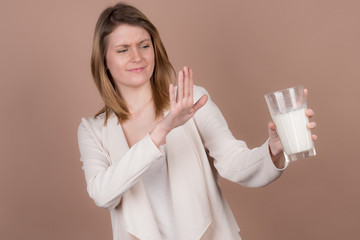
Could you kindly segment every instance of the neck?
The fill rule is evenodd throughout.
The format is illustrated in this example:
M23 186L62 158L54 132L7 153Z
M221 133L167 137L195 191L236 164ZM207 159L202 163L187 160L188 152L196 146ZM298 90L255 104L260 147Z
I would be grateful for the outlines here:
M152 96L152 92L150 82L148 83L150 84L146 84L140 87L123 89L120 91L121 95L125 101L129 111L132 114L136 113L141 111L151 103L153 99Z

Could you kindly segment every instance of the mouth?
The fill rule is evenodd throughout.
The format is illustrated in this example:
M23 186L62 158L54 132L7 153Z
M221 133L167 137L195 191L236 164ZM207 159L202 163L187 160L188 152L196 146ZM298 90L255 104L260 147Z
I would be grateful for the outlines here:
M137 67L139 68L134 68L126 70L129 72L136 73L141 72L146 68L144 67Z

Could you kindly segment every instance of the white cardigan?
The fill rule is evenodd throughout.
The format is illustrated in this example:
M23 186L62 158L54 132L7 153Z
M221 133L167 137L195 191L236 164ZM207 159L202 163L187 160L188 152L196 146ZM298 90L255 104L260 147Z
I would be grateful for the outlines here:
M232 181L248 187L260 187L269 184L280 176L284 169L278 169L274 166L270 156L267 141L260 148L248 149L245 142L234 139L223 116L218 108L209 97L208 102L186 124L171 131L166 138L168 167L171 194L177 234L179 240L196 240L241 239L238 233L239 229L228 205L220 189L218 181L218 174ZM126 139L114 113L104 127L104 114L97 117L83 118L78 130L79 147L89 195L95 202L99 206L110 210L114 240L127 240L132 239L157 240L161 239L152 210L148 201L141 178L142 174L155 162L159 160L163 154L154 144L148 134L145 137L129 149ZM198 100L203 94L208 94L204 88L194 86L194 101Z

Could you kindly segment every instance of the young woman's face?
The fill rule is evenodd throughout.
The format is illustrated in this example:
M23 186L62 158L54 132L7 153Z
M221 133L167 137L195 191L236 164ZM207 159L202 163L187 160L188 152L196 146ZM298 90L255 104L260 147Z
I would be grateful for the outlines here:
M115 83L120 91L126 89L139 87L150 83L150 79L153 73L154 67L154 50L149 33L142 27L123 24L117 27L112 33L108 35L108 39L106 58L107 67L111 74Z

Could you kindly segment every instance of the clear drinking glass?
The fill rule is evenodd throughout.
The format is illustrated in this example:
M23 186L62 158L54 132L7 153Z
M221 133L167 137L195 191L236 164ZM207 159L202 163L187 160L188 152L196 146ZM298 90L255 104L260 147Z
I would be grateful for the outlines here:
M286 161L293 161L311 156L315 156L316 153L313 141L311 136L311 132L307 127L309 120L305 113L307 106L306 99L304 93L304 87L302 86L295 87L277 91L266 95L265 96L269 111L274 122L282 145Z

